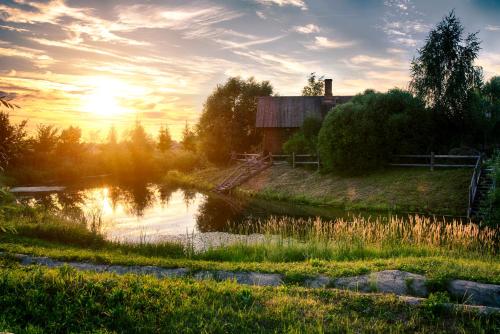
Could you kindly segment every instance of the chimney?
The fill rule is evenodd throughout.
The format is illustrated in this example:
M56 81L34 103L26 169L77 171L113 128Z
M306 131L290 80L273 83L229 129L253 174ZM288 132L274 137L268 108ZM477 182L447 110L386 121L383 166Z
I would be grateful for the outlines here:
M324 82L324 94L326 98L331 98L332 96L332 79L325 79Z

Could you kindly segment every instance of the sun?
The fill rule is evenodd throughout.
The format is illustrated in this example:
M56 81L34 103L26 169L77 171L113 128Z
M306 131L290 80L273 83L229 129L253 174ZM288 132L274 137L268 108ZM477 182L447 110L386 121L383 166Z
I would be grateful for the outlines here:
M83 96L83 110L87 112L103 116L114 116L126 113L129 111L120 104L120 95L124 90L124 84L120 81L108 78L96 78L93 81L92 87L88 93Z

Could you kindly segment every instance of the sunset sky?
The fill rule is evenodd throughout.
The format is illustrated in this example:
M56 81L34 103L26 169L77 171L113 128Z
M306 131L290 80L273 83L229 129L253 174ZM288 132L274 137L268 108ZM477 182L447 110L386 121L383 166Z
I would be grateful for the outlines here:
M23 109L12 112L15 121L27 118L32 129L39 123L53 123L61 127L71 124L81 126L87 139L105 137L111 124L122 130L129 127L137 117L151 133L162 124L167 125L177 140L186 121L193 124L197 121L204 101L218 83L222 83L230 76L254 77L259 80L269 80L280 95L299 95L308 74L313 71L333 78L333 94L355 94L369 88L384 91L393 87L407 87L409 76L409 62L423 42L429 30L454 7L469 33L478 31L483 43L478 64L483 66L486 78L500 74L500 1L397 0L375 1L306 0L118 1L45 1L13 0L0 2L0 90L9 93Z

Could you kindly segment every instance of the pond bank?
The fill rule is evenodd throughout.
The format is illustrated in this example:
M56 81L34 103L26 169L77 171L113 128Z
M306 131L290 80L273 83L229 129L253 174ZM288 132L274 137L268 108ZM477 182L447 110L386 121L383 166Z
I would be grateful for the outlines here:
M269 199L320 206L326 206L351 210L370 210L383 212L420 213L440 215L465 216L467 208L467 191L472 171L468 169L441 169L433 171L423 168L391 168L379 171L363 176L350 177L331 174L325 174L301 168L292 168L286 165L277 165L265 170L232 191L234 194ZM163 180L168 183L184 185L206 190L212 189L233 171L234 167L220 168L212 167L186 174L175 172L169 172Z

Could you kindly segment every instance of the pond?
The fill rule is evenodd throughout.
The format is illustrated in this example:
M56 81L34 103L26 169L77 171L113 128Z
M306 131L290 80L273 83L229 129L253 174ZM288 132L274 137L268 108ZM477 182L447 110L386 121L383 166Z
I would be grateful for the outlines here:
M152 242L174 236L229 231L230 222L234 224L239 222L263 220L271 216L279 217L281 216L311 218L320 217L328 219L343 218L354 215L370 216L370 212L350 212L339 209L292 204L279 201L260 200L253 198L237 198L202 192L186 188L175 188L154 184L145 184L129 186L106 184L80 186L41 188L14 188L15 195L21 202L42 205L51 210L57 210L68 215L82 214L87 217L99 218L101 222L101 230L108 239L129 242Z

